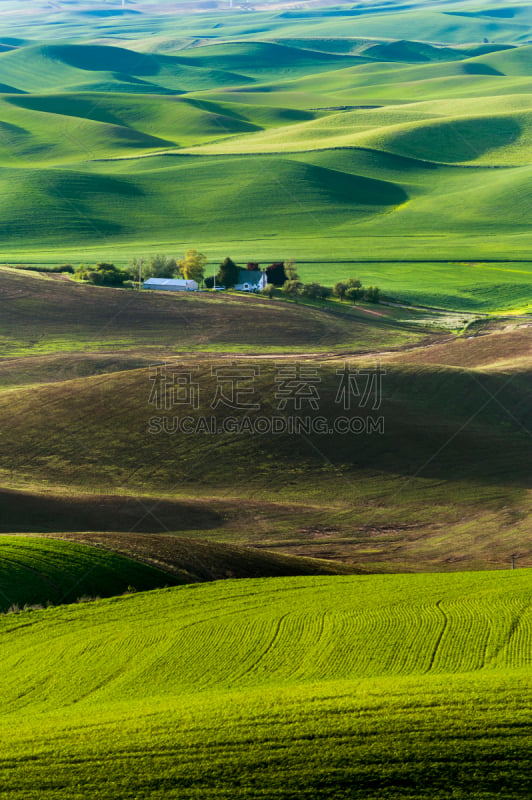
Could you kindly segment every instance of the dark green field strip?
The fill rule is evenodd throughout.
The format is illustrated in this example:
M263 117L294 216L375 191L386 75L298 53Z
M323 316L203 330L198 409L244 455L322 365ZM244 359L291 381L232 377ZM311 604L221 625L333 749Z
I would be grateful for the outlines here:
M29 537L0 536L0 612L16 605L22 607L26 604L37 604L73 602L80 596L106 596L124 593L130 586L141 591L177 583L177 578L155 567L139 563L130 558L97 548L76 543Z
M230 578L273 577L288 575L351 574L358 571L348 566L310 559L298 558L211 542L162 534L152 535L125 532L121 534L82 534L64 533L61 539L0 535L0 612L25 605L71 603L82 597L119 595L128 590L140 591L169 586ZM139 516L155 505L153 500L144 499L143 504L138 503ZM90 524L88 507L86 503L80 514ZM158 503L157 510L160 519L164 516L164 504ZM58 519L56 528L61 527Z

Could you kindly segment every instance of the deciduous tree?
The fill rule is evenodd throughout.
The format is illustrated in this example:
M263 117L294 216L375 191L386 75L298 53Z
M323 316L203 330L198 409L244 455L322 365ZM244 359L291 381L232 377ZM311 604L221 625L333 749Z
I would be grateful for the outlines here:
M164 254L156 254L149 257L143 267L143 277L146 278L154 277L165 278L171 278L180 277L180 272L179 267L175 259Z
M344 282L345 281L340 281L335 284L333 291L335 296L339 297L342 302L345 298L347 289L349 288L348 283Z
M285 269L283 262L275 262L266 268L268 283L278 287L282 287L288 278L286 274Z
M364 289L360 287L360 288L352 286L347 289L345 295L347 299L354 303L360 300L364 297Z
M227 288L232 288L238 282L239 272L239 267L234 263L230 257L226 257L221 264L216 277L216 283Z
M286 295L293 298L297 302L298 299L302 291L303 285L300 281L296 280L289 280L284 283L283 290Z
M290 281L299 281L299 276L296 271L294 259L291 258L284 262L284 268L287 280Z
M375 303L379 303L380 297L380 291L378 287L373 287L369 286L365 291L364 297L368 302Z
M191 248L186 251L184 258L180 259L178 263L179 272L185 279L197 281L199 284L203 280L204 272L207 262L207 258L204 254L199 252L195 248Z

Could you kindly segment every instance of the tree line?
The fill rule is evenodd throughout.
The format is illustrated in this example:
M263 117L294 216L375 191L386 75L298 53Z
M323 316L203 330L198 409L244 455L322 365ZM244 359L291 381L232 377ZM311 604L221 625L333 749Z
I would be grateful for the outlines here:
M324 301L333 296L337 297L342 301L346 300L354 303L363 301L377 304L380 300L380 288L371 286L365 288L359 279L353 278L338 282L333 287L323 286L317 282L305 283L301 282L294 268L291 274L282 287L282 291L297 302L299 297ZM268 285L263 292L271 298L275 295L275 286Z
M141 274L143 280L152 277L172 279L179 278L194 280L208 289L216 287L231 289L238 283L241 269L230 257L226 257L221 263L216 274L205 277L205 268L207 264L207 257L192 247L185 252L183 257L179 259L162 254L155 254L145 260L132 259L127 268L121 269L111 263L101 262L94 267L82 265L75 270L75 276L92 284L106 286L123 286L128 282L136 282ZM274 262L265 269L268 282L262 293L273 299L279 289L283 294L297 302L299 298L324 301L334 296L343 301L354 303L362 301L378 303L380 299L380 289L373 286L364 287L358 277L337 282L332 288L315 282L305 283L300 280L293 259L282 262ZM260 269L258 263L249 262L244 270L253 271Z
M208 257L192 248L187 250L182 258L178 259L162 254L155 254L146 259L132 259L127 268L119 268L112 263L100 262L93 266L81 265L74 271L75 277L95 285L110 286L124 286L125 283L138 281L140 275L143 280L151 277L192 279L201 284Z

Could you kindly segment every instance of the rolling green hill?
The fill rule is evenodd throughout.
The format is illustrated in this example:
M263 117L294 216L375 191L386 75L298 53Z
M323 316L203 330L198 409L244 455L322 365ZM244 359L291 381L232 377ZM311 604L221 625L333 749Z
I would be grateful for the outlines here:
M45 797L144 798L311 797L398 798L449 798L449 792L486 800L500 796L522 800L530 788L529 711L527 695L531 640L530 573L526 570L486 574L297 578L223 582L192 588L179 588L0 618L3 649L1 733L4 788L11 798Z
M22 608L26 605L72 603L83 597L108 596L121 594L132 588L142 591L176 584L177 580L175 576L154 566L140 563L126 556L72 542L17 536L0 536L0 614L14 607Z
M398 7L392 3L388 7L366 8L225 10L212 6L195 15L184 4L177 31L163 5L145 5L134 14L94 14L82 4L55 12L53 37L44 36L50 12L43 9L42 21L16 20L7 13L4 51L0 53L0 150L2 201L0 257L4 262L47 262L53 249L64 262L108 258L122 262L149 250L184 249L192 243L218 261L229 253L236 259L264 261L295 256L305 277L333 282L343 277L338 266L352 260L392 262L398 255L419 264L412 279L402 277L403 267L371 270L370 279L406 300L457 308L523 309L529 300L528 275L517 289L510 269L475 271L474 284L466 266L443 292L430 262L528 261L530 252L529 173L531 140L529 11L515 3L505 16L487 6Z
M193 89L206 89L253 82L253 77L224 70L204 67L199 63L191 70L190 60L181 57L139 53L126 48L109 45L71 44L48 44L44 45L32 45L0 54L0 76L4 79L12 78L17 91L30 92L52 91L66 88L72 90L78 88L85 91L96 90L99 83L101 92L112 90L156 94L176 94Z
M430 305L468 309L522 308L530 302L529 283L529 167L514 167L503 170L442 167L370 151L345 149L308 153L235 156L167 156L73 169L66 167L41 169L9 167L0 178L5 188L0 236L9 261L72 263L106 260L124 261L156 251L179 253L193 242L208 254L213 268L227 254L244 263L252 258L266 263L293 255L301 265L302 279L315 278L329 285L353 273L393 296ZM444 267L445 280L432 268L423 267L411 274L398 263L398 252L403 260L415 262L476 262L475 269ZM387 262L389 267L373 267L370 262ZM188 186L186 193L174 192L177 186ZM477 266L490 261L500 263L492 267ZM228 170L235 183L226 184ZM245 226L247 238L238 237ZM138 232L149 228L150 236ZM26 242L21 250L20 235Z
M136 592L176 585L233 578L267 577L353 573L354 568L331 562L286 556L222 544L167 535L125 534L62 534L62 539L0 535L0 614L20 610L28 606L54 605ZM9 506L3 493L3 506L7 512L2 521L3 527L8 524ZM87 506L82 510L78 502L78 509L88 523ZM142 507L140 499L136 505Z
M88 41L104 37L120 43L124 38L138 40L147 48L154 42L180 48L189 40L217 40L223 43L230 37L255 39L267 32L283 37L297 38L318 37L330 39L339 37L410 38L413 31L421 40L449 45L476 42L489 38L491 42L516 42L529 40L530 12L528 6L512 3L508 13L500 13L501 9L487 3L483 6L469 2L439 4L436 8L425 0L405 5L398 1L376 6L341 4L333 8L320 8L320 2L311 2L306 9L293 9L291 5L267 0L250 8L249 4L235 3L232 13L226 2L192 4L188 2L144 2L134 9L115 5L96 8L88 2L47 4L37 1L33 14L21 14L17 3L12 0L3 0L4 19L3 26L13 44L22 39L42 39L45 35L64 40L76 37ZM177 27L168 7L182 12Z
M532 795L530 668L532 662L530 482L531 300L532 9L521 1L429 0L341 3L227 0L36 0L25 9L16 0L2 0L0 50L0 469L0 800L347 800L528 800ZM228 255L241 265L293 260L302 281L328 285L354 277L381 290L380 304L253 296L232 292L168 293L87 286L56 269L107 261L119 266L160 253L179 258L191 246L206 254L209 276Z
M303 10L285 12L280 16L285 22L276 29L276 35L286 35L290 30L292 35L312 35L322 37L350 36L380 39L410 39L415 32L415 37L424 42L468 45L472 42L481 42L486 38L495 43L528 42L530 38L530 8L521 5L521 12L513 19L487 14L475 4L475 13L468 13L467 4L461 4L461 9L456 11L451 7L435 9L434 4L423 2L411 8L395 3L388 7L382 6L373 11L370 5L369 13L364 13L364 9L340 8L323 13L322 9L308 13Z

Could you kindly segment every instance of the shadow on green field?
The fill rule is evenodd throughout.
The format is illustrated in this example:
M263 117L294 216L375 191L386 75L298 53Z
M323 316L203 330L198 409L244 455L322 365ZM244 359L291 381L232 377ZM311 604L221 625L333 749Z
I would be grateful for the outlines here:
M110 46L87 44L63 44L59 45L47 45L42 51L53 60L61 61L70 66L79 69L94 71L114 71L150 76L158 74L160 70L160 65L157 57L150 54L138 53L125 48Z

